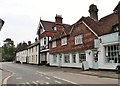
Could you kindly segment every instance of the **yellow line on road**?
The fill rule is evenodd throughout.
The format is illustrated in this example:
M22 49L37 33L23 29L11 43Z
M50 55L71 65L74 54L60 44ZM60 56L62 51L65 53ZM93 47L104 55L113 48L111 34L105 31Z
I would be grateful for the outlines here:
M11 73L11 74L2 80L2 84L7 85L7 83L8 79L14 75L15 73L11 71L6 70L6 71ZM3 70L5 70L4 68Z

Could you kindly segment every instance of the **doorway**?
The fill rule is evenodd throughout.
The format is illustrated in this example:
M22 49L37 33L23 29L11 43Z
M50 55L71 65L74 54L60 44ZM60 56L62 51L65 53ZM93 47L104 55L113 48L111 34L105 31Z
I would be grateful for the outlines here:
M93 69L98 69L98 51L93 51Z

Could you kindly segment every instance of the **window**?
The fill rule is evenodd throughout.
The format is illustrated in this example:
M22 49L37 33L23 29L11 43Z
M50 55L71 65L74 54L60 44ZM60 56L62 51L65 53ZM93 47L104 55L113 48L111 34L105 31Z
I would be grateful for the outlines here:
M36 47L36 52L37 50L37 45Z
M53 56L53 63L57 63L57 55L55 53Z
M44 45L46 45L46 36L44 39Z
M112 27L113 29L113 31L119 31L119 24L117 24Z
M76 63L76 54L74 52L72 55L72 59L73 63Z
M63 45L67 45L67 38L66 37L61 39L61 44Z
M55 28L54 26L54 30L57 30L56 26Z
M32 53L33 51L33 46L32 48Z
M55 48L56 46L56 41L53 41L52 44L52 48Z
M86 55L83 53L79 53L79 63L83 63L81 62L86 61Z
M70 59L69 54L64 54L64 62L66 63L70 63Z
M105 53L106 59L106 63L120 63L120 59L118 59L119 55L119 51L120 52L118 48L118 45L107 45L109 46L105 46Z
M82 39L82 35L79 35L75 37L75 45L82 44L83 43Z
M36 63L37 61L37 54L36 56Z

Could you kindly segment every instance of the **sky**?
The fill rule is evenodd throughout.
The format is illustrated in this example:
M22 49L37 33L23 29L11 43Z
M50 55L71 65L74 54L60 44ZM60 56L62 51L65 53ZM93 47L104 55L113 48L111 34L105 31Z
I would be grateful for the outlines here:
M89 11L88 13L89 7L92 3L93 4L97 5L98 9L99 9L98 14L99 19L113 12L113 10L117 5L119 1L120 0L0 0L0 18L4 20L5 22L0 32L0 46L4 45L3 44L3 42L6 38L10 38L14 41L15 45L16 45L21 42L26 42L30 41L33 43L35 39L37 36L36 32L37 32L39 21L41 17L42 20L53 21L54 23L56 14L61 15L62 15L63 19L63 23L68 24L72 24L76 22L83 16L87 17L88 15L89 17Z

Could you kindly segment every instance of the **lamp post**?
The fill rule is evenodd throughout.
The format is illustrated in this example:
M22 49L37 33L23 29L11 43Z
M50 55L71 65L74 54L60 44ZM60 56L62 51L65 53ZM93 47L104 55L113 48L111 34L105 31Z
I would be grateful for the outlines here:
M4 22L1 18L0 21L0 32L2 27L4 23Z

